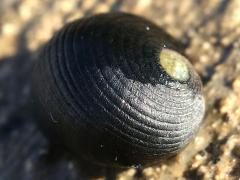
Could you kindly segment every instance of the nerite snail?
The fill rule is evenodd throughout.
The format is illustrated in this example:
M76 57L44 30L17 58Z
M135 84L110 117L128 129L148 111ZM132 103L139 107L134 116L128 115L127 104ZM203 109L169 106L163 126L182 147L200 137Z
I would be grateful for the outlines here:
M124 13L111 13L97 15L72 22L59 31L44 48L40 59L36 63L33 74L33 89L39 106L46 118L41 119L41 124L55 139L63 144L72 152L94 162L105 165L127 166L152 164L175 154L188 144L197 131L204 115L204 99L202 93L202 84L199 77L187 59L181 53L181 46L170 36L154 24L140 17Z

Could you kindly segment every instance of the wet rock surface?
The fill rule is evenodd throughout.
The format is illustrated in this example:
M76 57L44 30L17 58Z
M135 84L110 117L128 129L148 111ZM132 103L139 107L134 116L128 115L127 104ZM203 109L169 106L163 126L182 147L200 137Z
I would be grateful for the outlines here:
M156 1L151 0L129 1L98 0L84 1L64 0L60 1L2 0L0 8L0 130L0 178L4 180L25 179L115 179L123 180L136 179L240 179L240 173L240 0L222 0L202 1L196 0L170 1L166 0ZM36 116L31 106L31 94L30 75L33 62L37 60L38 54L42 47L63 24L72 20L97 13L111 11L125 11L144 16L159 25L177 39L183 42L186 47L186 53L203 80L207 107L204 122L196 138L178 155L158 165L145 168L140 167L123 170L101 168L84 161L77 162L69 155L56 147L52 147L35 125Z

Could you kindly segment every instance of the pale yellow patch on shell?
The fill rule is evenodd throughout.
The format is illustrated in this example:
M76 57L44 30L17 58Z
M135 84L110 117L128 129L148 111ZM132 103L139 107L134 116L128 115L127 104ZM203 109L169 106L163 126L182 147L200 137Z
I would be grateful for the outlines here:
M160 53L160 64L169 76L171 76L173 79L181 81L185 81L189 79L189 75L188 60L182 55L173 50L167 49L163 49Z

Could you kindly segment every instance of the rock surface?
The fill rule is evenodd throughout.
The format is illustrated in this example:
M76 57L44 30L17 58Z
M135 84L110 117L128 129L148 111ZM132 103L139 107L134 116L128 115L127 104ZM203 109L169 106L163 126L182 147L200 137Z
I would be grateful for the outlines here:
M240 173L240 0L213 0L209 1L193 0L172 1L166 0L155 1L151 0L117 0L91 0L87 1L63 0L59 1L53 0L34 1L30 0L1 0L0 13L0 178L4 180L24 179L60 179L117 179L121 180L140 179L217 179L240 179ZM81 17L109 11L125 11L144 16L157 24L185 44L187 54L203 80L207 109L204 122L196 138L177 156L153 167L143 168L139 167L126 170L109 169L97 167L86 162L75 162L69 155L50 145L37 128L34 122L35 116L32 112L30 78L32 63L36 60L41 46L48 41L55 31L62 27L65 23Z

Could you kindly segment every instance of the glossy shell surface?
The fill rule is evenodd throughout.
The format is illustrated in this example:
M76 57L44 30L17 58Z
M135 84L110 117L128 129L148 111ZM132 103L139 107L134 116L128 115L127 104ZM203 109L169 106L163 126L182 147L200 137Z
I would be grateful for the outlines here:
M126 167L146 165L158 162L177 153L189 143L196 133L201 123L204 113L204 100L202 92L202 84L200 78L184 55L180 44L156 25L140 17L123 13L110 13L97 15L75 21L63 27L50 41L45 47L34 69L33 76L33 88L37 106L46 117L40 120L41 126L51 135L53 140L58 141L68 148L72 153L97 163L105 165Z

